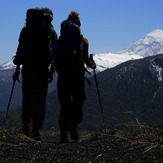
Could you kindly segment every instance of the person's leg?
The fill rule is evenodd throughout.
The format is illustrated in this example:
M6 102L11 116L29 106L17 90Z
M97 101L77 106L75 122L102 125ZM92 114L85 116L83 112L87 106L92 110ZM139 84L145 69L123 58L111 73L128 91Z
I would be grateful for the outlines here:
M79 76L79 77L74 78L72 88L72 94L73 104L71 116L71 120L75 123L78 124L82 122L83 115L83 111L82 110L83 104L86 98L84 88L84 83L85 81L83 76Z
M29 77L29 73L27 72L23 72L22 75L22 96L23 94L22 101L22 111L21 115L22 125L22 131L25 135L29 136L30 134L29 123L31 123L31 109L32 97L31 93L32 95L32 89L33 89L31 81Z
M66 143L68 142L67 137L67 132L71 121L70 118L70 111L72 107L71 96L71 94L68 81L67 82L63 76L58 76L58 81L57 85L58 93L58 97L60 104L61 107L59 119L60 135L61 133L60 142L62 143Z
M46 108L46 101L48 86L48 81L47 74L43 72L42 74L35 74L35 76L33 82L34 87L33 91L32 100L32 136L34 137L38 137L40 136L39 131L43 126L45 114Z
M71 138L76 141L77 139L78 141L79 137L77 130L77 125L82 122L83 114L83 109L82 111L83 104L86 98L84 90L84 78L83 76L79 76L79 77L74 78L72 88L72 92L73 106L71 112L71 124L69 128L69 131L71 135Z

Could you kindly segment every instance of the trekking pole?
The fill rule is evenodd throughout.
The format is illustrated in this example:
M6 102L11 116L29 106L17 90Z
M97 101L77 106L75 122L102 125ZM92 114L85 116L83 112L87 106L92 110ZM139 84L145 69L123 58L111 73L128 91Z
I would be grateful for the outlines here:
M103 110L101 101L100 92L99 90L97 78L95 69L93 69L95 81L98 95L99 102L100 106L101 112L102 117L103 127L105 127L105 123ZM92 64L96 64L95 63L93 59L93 54L90 54L90 57Z
M14 80L13 84L10 96L8 105L6 113L5 122L6 123L7 122L7 118L10 105L13 92L15 85L16 80L15 82Z

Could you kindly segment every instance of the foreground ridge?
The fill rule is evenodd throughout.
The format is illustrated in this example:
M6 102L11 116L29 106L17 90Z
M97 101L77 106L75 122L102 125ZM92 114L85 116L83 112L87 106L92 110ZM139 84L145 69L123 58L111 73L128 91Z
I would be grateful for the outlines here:
M81 132L80 142L76 143L72 142L64 144L59 144L59 133L51 131L41 131L42 142L32 141L28 138L20 137L20 130L12 127L13 128L0 128L0 158L1 162L9 163L20 162L37 162L41 163L46 162L163 162L163 130L159 128L152 128L148 127L144 128L143 127L135 129L125 130L122 131L113 129L99 132Z

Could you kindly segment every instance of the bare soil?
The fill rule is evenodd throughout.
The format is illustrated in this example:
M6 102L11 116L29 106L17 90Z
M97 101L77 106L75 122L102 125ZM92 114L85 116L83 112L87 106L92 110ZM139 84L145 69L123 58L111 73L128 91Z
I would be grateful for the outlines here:
M158 134L149 132L139 131L128 131L126 132L109 130L100 132L80 132L80 139L77 143L70 140L70 143L62 144L59 143L59 133L52 131L41 131L41 141L33 141L31 139L21 136L21 132L17 129L12 128L8 129L0 129L0 163L153 163L157 162L159 163L163 162L163 138L162 131Z

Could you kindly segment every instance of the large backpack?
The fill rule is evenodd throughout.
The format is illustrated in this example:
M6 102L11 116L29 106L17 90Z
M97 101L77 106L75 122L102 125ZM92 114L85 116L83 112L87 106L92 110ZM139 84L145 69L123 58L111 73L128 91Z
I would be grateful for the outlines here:
M72 21L66 21L61 24L61 28L59 40L56 44L58 44L57 57L57 62L56 67L58 74L63 73L73 73L84 74L85 70L84 67L84 63L83 59L84 51L83 39L79 26Z
M45 20L45 17L43 11L40 9L28 9L26 15L26 34L25 49L24 64L29 65L33 67L45 67L49 66L50 61L52 56L51 43L50 27L47 27Z

